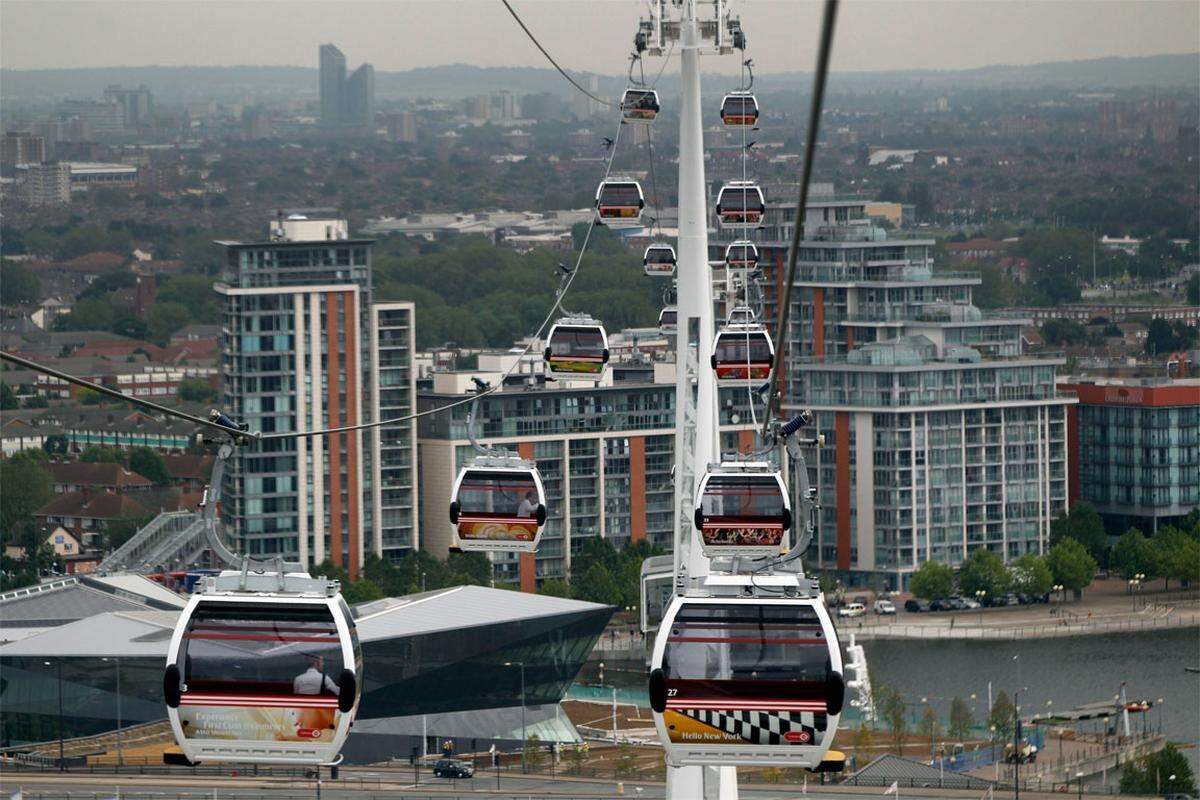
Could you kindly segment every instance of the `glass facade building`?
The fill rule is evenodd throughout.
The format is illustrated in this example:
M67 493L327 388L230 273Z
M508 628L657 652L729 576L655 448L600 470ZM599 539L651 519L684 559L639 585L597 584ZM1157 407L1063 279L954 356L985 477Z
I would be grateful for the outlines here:
M357 721L344 751L349 762L374 762L420 752L422 730L432 738L425 751L438 752L432 739L459 738L458 751L467 751L470 738L517 747L521 706L526 706L531 723L550 715L579 672L612 614L612 607L466 585L364 604L354 609L363 652L363 689ZM56 624L0 646L0 703L0 746L11 747L46 742L97 734L167 719L162 694L163 669L177 611L110 611ZM60 602L50 592L35 600L51 610Z
M1067 379L1059 387L1078 395L1079 405L1073 409L1068 422L1072 454L1070 482L1071 502L1082 501L1094 506L1104 519L1111 533L1118 534L1134 526L1151 536L1160 525L1186 515L1200 506L1200 379L1162 380L1109 380Z

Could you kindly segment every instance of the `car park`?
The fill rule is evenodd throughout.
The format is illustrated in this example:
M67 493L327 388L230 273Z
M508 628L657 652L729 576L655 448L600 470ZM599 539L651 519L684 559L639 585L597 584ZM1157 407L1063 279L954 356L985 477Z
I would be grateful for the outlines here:
M458 759L439 759L434 765L432 770L435 777L439 777L452 779L469 778L474 775L474 766L469 762Z

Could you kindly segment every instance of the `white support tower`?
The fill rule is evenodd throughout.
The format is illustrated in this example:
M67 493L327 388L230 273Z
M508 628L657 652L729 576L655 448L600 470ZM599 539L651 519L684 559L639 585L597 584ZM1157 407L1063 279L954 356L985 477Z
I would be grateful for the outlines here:
M704 580L709 570L709 559L703 556L698 534L692 524L693 502L706 464L720 460L716 383L706 369L715 335L712 286L708 256L708 215L704 156L699 57L702 51L728 53L727 17L724 0L713 2L713 19L701 20L697 13L697 0L678 1L678 21L672 20L671 7L663 0L651 0L650 19L657 45L677 35L681 69L678 200L679 228L677 247L677 376L675 466L675 593L680 594ZM667 765L667 800L738 800L736 767L674 767Z

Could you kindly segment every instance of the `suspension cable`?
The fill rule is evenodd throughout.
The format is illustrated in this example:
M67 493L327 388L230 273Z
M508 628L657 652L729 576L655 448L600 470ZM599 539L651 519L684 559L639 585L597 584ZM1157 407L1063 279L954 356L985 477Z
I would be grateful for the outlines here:
M32 361L12 353L0 351L0 359L100 394L129 402L135 405L163 414L169 415L200 426L215 429L227 436L231 433L229 427L207 419L124 393L107 386L89 381ZM253 433L245 433L246 436L256 438Z
M609 107L619 107L619 104L608 101L596 96L581 85L566 72L555 60L542 45L525 24L507 0L500 0L529 38L545 57L568 82L579 91L593 100Z
M794 228L789 248L785 280L777 314L776 344L775 348L776 354L768 380L768 401L766 417L763 426L763 434L766 435L781 395L780 380L783 369L790 301L800 241L803 234L804 221L820 120L822 110L839 0L825 0L821 36L810 111L805 153Z

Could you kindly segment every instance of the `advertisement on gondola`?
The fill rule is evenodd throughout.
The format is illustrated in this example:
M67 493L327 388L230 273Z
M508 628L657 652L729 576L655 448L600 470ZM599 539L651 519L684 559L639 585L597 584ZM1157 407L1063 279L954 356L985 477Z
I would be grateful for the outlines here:
M185 697L178 710L180 723L186 739L212 739L289 742L302 742L327 743L333 740L339 717L336 698L315 697L307 698L239 698L237 706L219 704L233 700L190 698Z
M466 520L460 517L458 525L458 532L460 539L479 540L532 541L537 531L537 523L533 519L514 521L494 520L494 519L478 521Z
M668 708L663 714L670 741L677 744L764 745L789 745L812 746L817 744L820 738L814 713L783 712L768 710L737 710L709 708L672 708L672 703L668 700ZM686 701L678 705L685 707Z
M701 532L704 546L721 547L780 547L784 533L782 526L767 528L761 527L727 526L705 523Z

